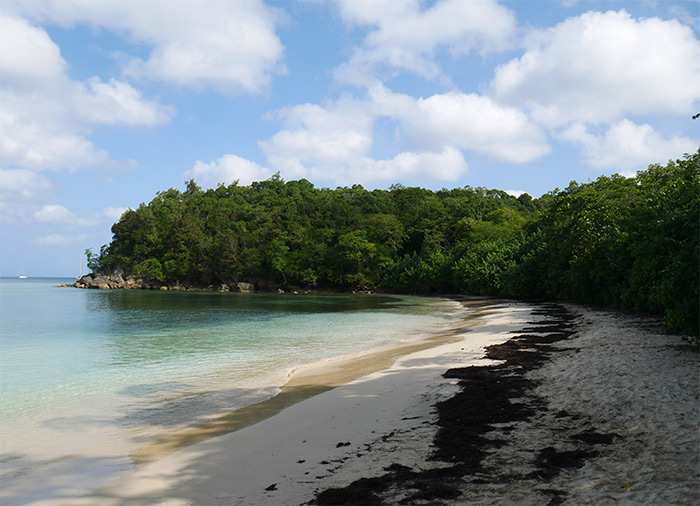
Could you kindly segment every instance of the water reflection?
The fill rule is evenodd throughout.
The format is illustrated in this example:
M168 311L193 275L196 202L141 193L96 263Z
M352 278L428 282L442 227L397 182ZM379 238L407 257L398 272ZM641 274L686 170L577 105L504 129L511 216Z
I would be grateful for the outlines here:
M391 309L401 304L401 298L389 295L327 295L305 294L290 295L286 294L256 293L180 292L166 292L147 290L116 290L114 291L89 291L94 296L88 298L88 310L134 311L132 310L159 311L183 310L192 311L218 309L225 309L237 312L270 312L274 313L283 312L305 313L338 312L383 309Z
M242 362L258 348L277 343L281 346L290 346L289 342L279 342L279 338L293 325L289 318L310 315L323 319L323 315L363 311L389 310L405 305L401 298L383 295L362 296L344 295L286 295L263 293L246 294L238 293L132 291L120 290L116 291L90 291L85 299L85 309L90 318L98 318L101 327L102 341L110 366L122 366L140 363L159 364L174 360L184 362L195 357L206 356L208 360L216 361L216 357L225 355Z

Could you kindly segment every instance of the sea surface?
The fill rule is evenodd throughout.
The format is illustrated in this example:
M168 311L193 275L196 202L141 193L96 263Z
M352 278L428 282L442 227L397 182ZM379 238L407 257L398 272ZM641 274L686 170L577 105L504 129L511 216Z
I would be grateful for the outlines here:
M299 294L80 290L53 286L75 280L54 278L0 278L0 504L52 503L91 491L134 467L128 454L161 436L275 395L295 368L413 339L445 329L465 310L461 305L447 299L380 295L311 295Z

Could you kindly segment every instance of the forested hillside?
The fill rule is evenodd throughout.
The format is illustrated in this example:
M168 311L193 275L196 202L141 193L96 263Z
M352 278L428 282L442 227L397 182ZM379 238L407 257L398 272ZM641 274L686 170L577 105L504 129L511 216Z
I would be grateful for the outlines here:
M264 286L346 289L376 289L405 292L464 292L518 297L572 300L664 315L671 330L697 335L699 314L700 151L664 166L654 165L630 179L617 175L553 191L534 201L528 194L515 198L502 191L468 187L437 191L394 185L388 190L367 190L359 186L332 189L316 188L306 180L284 182L279 176L243 187L234 184L204 191L190 180L184 192L172 189L160 193L150 203L126 212L112 228L113 240L97 255L89 254L90 267L97 272L130 274L159 283L203 286L244 281Z

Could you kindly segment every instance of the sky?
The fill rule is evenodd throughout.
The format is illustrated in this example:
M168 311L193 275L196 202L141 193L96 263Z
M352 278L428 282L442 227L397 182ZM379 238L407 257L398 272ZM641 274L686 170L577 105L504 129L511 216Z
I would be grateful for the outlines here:
M362 184L366 189L386 188L395 183L426 188L485 187L538 196L576 181L583 183L614 172L632 177L637 171L696 151L700 145L700 120L691 120L700 110L700 5L699 1L475 0L240 0L0 0L0 276L76 276L85 265L85 248L96 250L111 240L111 226L127 208L135 208L169 188L181 189L190 178L206 189L238 181L242 186L279 174L285 181L306 178L320 188Z

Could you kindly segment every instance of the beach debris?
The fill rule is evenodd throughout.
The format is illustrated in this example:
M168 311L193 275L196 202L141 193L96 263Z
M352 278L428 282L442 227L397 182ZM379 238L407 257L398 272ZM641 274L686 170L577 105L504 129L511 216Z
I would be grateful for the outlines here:
M576 332L570 324L574 317L564 306L543 304L540 310L533 311L533 315L545 315L545 320L517 331L519 335L504 343L487 347L486 356L503 362L495 365L461 367L448 370L443 376L449 379L457 379L463 390L452 397L436 404L438 431L433 440L435 450L430 459L448 463L446 467L416 470L397 464L385 468L386 473L379 476L361 478L342 488L330 488L316 493L315 499L308 504L318 505L381 504L397 489L404 491L405 497L398 503L411 504L456 499L461 496L465 481L476 484L500 481L501 476L490 476L491 471L482 462L490 448L497 448L506 444L504 439L493 439L486 437L496 424L509 424L529 420L542 406L526 395L539 384L535 381L526 377L524 373L541 367L556 350L551 347L552 343L565 340ZM587 458L595 456L597 452L577 449L570 451L549 447L541 450L533 463L538 471L522 478L548 481L563 469L580 468ZM578 433L577 446L608 439L591 431ZM561 504L568 495L567 491L548 489L541 492L551 496L550 504ZM379 438L385 442L396 436L395 430Z
M350 446L352 444L349 442L339 442L336 444L336 448L338 448L346 446Z
M303 459L301 459L296 462L300 464L302 463L304 463L307 461Z
M265 488L266 491L273 491L277 490L277 485L278 484L274 483Z
M631 487L631 483L630 482L626 482L621 485L621 488L627 489Z

